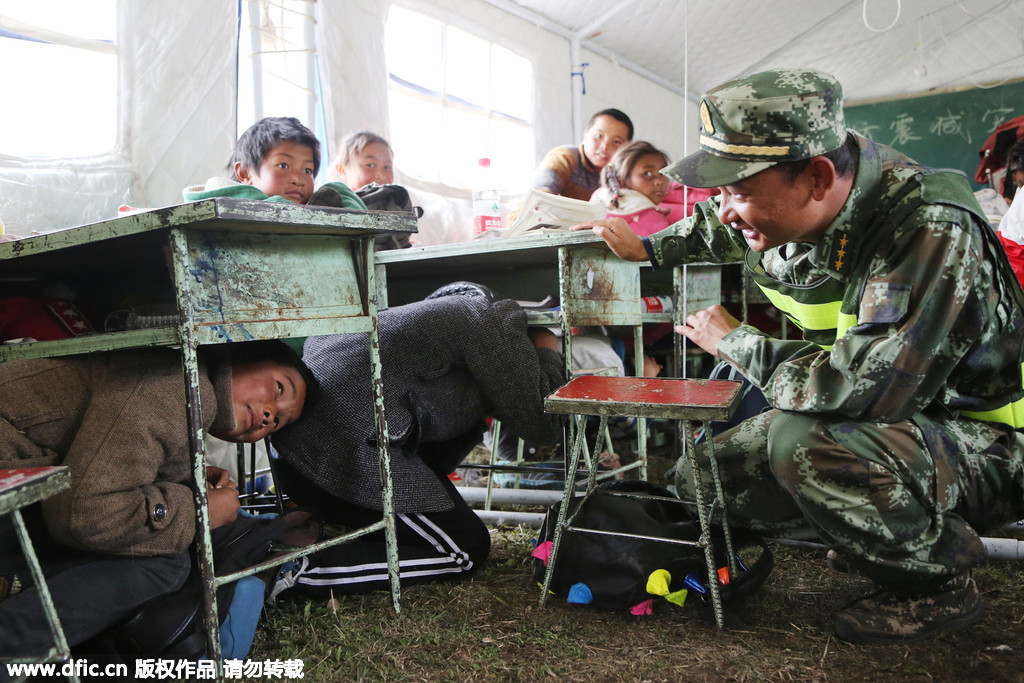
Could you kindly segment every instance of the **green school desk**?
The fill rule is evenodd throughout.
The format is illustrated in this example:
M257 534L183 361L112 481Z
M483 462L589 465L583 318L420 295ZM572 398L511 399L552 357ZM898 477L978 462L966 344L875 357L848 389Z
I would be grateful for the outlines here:
M523 301L540 301L549 295L559 297L561 311L529 311L528 324L561 327L566 359L566 376L571 377L571 328L602 325L632 327L635 367L643 367L642 323L673 323L679 315L679 305L669 312L643 313L641 306L641 283L653 283L672 293L676 301L684 301L687 314L721 302L721 265L699 264L683 268L654 270L650 265L626 261L613 254L592 231L542 233L511 238L484 239L375 253L380 304L382 308L421 300L440 286L462 279L488 286L501 295ZM638 428L639 459L622 469L638 469L641 477L646 479L646 428ZM677 340L675 368L681 367L681 351ZM491 510L490 486L484 509Z
M380 252L375 255L380 304L382 308L420 300L440 286L459 280L466 280L488 286L503 296L526 301L540 301L550 295L560 298L564 314L535 311L528 312L529 324L557 326L564 323L569 327L593 325L634 326L644 323L675 322L676 312L642 313L640 303L640 285L650 283L686 303L686 314L722 301L721 265L696 263L685 268L655 270L650 265L623 261L608 250L601 239L589 231L538 234L506 239L489 239Z
M367 333L371 361L379 445L389 443L380 387L381 371L377 340L377 286L373 264L373 236L379 233L416 232L414 214L357 211L225 198L218 198L149 211L0 244L0 279L6 295L38 293L62 282L80 295L75 304L97 327L126 308L170 310L170 317L156 318L159 325L60 340L0 346L0 361L19 358L46 357L153 346L180 346L187 390L187 414L192 446L198 538L205 593L205 620L209 658L221 660L215 587L295 557L381 529L385 531L394 608L401 608L388 450L381 447L383 517L379 523L233 575L215 577L212 562L196 351L202 344L340 333Z

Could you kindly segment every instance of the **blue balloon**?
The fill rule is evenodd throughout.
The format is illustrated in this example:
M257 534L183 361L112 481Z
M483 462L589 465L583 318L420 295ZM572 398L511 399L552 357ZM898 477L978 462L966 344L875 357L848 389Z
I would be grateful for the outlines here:
M591 603L593 599L592 593L585 583L580 582L575 584L570 588L567 599L567 603L574 604L582 604L586 605Z

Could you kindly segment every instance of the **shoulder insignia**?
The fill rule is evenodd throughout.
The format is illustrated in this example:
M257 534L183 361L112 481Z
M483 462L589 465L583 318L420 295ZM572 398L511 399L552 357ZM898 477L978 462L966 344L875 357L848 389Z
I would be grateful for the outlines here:
M848 234L844 232L837 232L836 239L833 245L832 253L834 257L831 264L834 270L842 274L846 273L852 260Z

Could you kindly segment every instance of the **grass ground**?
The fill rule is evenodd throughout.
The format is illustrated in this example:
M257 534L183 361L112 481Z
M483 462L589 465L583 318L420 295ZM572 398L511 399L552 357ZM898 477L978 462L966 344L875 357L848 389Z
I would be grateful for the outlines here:
M858 646L839 641L831 634L834 615L846 602L870 590L870 582L827 570L824 550L774 545L775 568L762 589L742 602L728 606L729 629L721 633L693 609L665 604L649 618L574 606L552 599L543 610L538 607L539 589L530 574L533 529L504 527L492 529L492 557L471 580L405 588L401 613L396 615L386 592L344 597L322 602L295 601L268 608L250 659L303 659L306 681L879 681L1024 681L1024 563L991 562L974 572L988 607L985 620L964 631L910 646Z
M649 618L599 611L552 601L543 609L538 608L539 591L530 574L531 529L494 529L492 558L472 580L406 588L400 615L394 613L388 593L341 597L333 602L292 601L267 610L251 659L303 659L306 681L855 681L1024 681L1024 606L1020 599L1024 565L993 562L975 572L989 612L984 621L964 631L912 646L857 646L838 641L831 635L833 615L844 603L871 588L866 581L837 574L824 568L824 551L775 546L776 568L760 591L744 601L727 608L731 627L722 633L687 607L658 610Z

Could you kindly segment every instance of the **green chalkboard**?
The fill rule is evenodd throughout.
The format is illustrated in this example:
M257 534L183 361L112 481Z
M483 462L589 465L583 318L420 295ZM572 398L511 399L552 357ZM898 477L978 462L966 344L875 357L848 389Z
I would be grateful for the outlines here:
M988 88L926 94L881 102L847 105L845 111L848 127L876 141L891 146L920 163L928 166L959 169L966 173L977 190L980 186L973 181L980 159L978 151L994 129L1007 120L1024 114L1024 80Z

